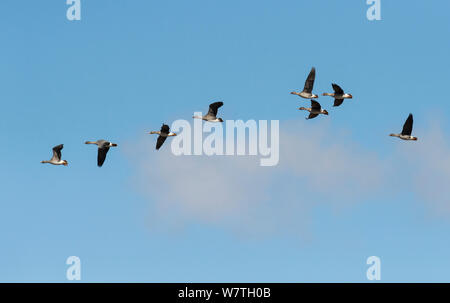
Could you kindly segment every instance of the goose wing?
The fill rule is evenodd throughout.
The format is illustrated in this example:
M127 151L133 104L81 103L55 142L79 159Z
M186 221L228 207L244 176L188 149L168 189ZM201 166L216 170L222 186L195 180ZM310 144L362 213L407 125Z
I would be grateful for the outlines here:
M315 79L315 68L313 67L310 72L305 82L304 89L303 91L308 93L312 93L313 88Z
M334 105L332 106L336 107L341 105L344 101L344 99L335 99L334 101Z
M344 94L344 92L342 88L338 85L334 83L333 82L332 86L335 93L335 94L342 95Z
M405 123L404 124L403 129L401 134L404 135L408 135L410 136L412 132L413 126L413 115L411 114L410 113Z
M159 150L160 148L163 144L167 138L166 136L161 136L160 134L157 139L156 150Z
M207 114L207 116L211 116L216 117L218 110L222 105L223 107L223 102L219 101L220 102L215 102L209 105L209 110Z
M311 109L315 111L317 111L315 110L319 111L321 110L321 106L317 101L313 100L311 100Z
M61 144L56 146L52 148L53 152L52 160L55 160L60 161L61 159L61 151L63 148L63 144Z
M317 117L318 115L319 114L310 113L307 119L311 119Z
M108 153L109 149L109 145L104 144L98 148L98 152L97 163L98 167L101 167L105 161L107 153Z

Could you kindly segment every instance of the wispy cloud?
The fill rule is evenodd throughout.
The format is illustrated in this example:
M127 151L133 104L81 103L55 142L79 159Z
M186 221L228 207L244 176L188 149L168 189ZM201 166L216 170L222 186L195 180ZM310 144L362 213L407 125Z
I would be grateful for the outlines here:
M365 149L343 135L331 135L327 126L321 127L301 121L280 124L280 164L273 167L260 167L258 157L216 156L173 156L170 151L170 143L158 152L154 152L154 140L147 138L134 144L139 145L142 151L138 152L130 145L129 152L138 171L135 178L135 182L140 190L150 201L153 227L171 228L194 222L211 224L233 230L241 234L246 233L254 235L290 231L297 234L304 233L308 227L311 211L314 206L323 203L329 203L338 206L346 206L373 196L382 188L386 165L375 154Z
M416 194L419 199L424 202L435 215L446 217L450 216L450 150L449 139L444 133L441 126L435 122L428 130L423 133L417 144L412 147L407 145L401 147L398 151L398 155L403 165L402 169L407 170L406 175L408 175L410 180L407 180L405 190Z
M172 229L192 223L210 224L232 230L240 234L249 234L257 236L280 232L292 232L298 235L307 233L313 208L318 205L328 205L333 208L345 208L355 203L384 198L391 199L393 191L402 196L412 196L429 207L432 213L445 217L450 217L450 142L439 125L435 124L422 132L418 142L408 142L392 139L397 146L392 154L383 157L359 145L353 137L334 133L326 126L319 126L299 121L282 123L280 127L280 164L273 167L259 167L259 157L217 156L173 156L170 151L170 141L158 152L154 151L154 138L144 137L141 141L128 144L128 153L136 165L134 182L141 193L149 199L151 223L153 228Z

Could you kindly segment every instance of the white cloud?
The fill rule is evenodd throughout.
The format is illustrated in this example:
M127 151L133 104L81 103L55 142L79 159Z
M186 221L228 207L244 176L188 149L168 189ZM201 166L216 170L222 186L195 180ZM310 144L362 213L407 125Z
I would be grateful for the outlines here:
M450 216L450 147L448 138L444 134L441 127L436 123L424 132L414 146L406 144L401 146L398 151L398 160L400 165L399 169L407 170L405 175L409 175L410 179L406 180L404 190L417 194L418 198L424 202L435 215L446 217Z
M170 152L169 139L159 152L154 151L155 138L146 137L135 145L140 144L141 152L136 152L131 143L128 153L132 157L138 171L135 179L139 189L151 202L151 219L153 228L161 227L165 229L177 227L194 222L213 225L230 229L240 234L244 233L258 236L279 231L290 231L297 235L307 232L311 209L319 203L330 203L340 207L371 197L381 188L385 166L377 156L354 143L346 137L337 135L330 136L330 129L301 121L280 124L280 161L278 166L270 167L259 167L259 157L217 156L175 156Z

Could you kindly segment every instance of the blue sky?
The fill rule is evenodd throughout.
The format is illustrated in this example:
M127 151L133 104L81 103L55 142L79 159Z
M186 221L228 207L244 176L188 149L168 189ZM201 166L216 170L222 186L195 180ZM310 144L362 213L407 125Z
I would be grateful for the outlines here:
M67 21L65 1L21 1L1 0L0 97L0 139L4 146L0 151L0 237L1 241L0 282L66 282L66 258L75 254L82 260L82 282L365 282L368 256L381 257L383 282L434 281L448 282L450 216L447 185L450 178L448 150L449 109L446 92L450 78L448 2L382 1L381 21L366 20L367 1L234 1L132 1L82 0L82 21ZM144 134L176 119L190 119L194 111L204 111L211 100L223 99L226 105L219 111L225 119L281 120L281 132L289 132L299 157L281 155L279 168L251 167L241 197L251 208L202 209L202 205L183 213L191 201L171 191L187 177L200 185L206 178L224 185L223 193L235 192L234 176L248 172L236 156L226 160L206 158L180 159L195 168L189 172L177 158L178 167L170 167L169 148L154 151L155 137ZM334 81L355 97L328 115L306 122L296 107L308 104L288 92L302 88L306 76L313 65L317 70L315 93L329 92ZM310 159L301 153L305 146L325 157L341 152L334 160L349 165L356 196L340 189L335 196L328 186L340 186L320 175L300 170ZM111 151L103 168L96 168L96 149L82 142L104 138L120 145ZM401 131L402 124L411 111L415 116L414 132L420 140L413 143L392 139L387 134ZM64 142L63 159L69 160L69 167L44 166L38 162L51 157L51 147ZM330 110L332 98L320 96L319 102ZM258 187L265 186L260 197L251 200ZM364 188L366 176L377 188ZM276 199L285 189L287 203ZM172 210L173 203L182 203L182 208ZM286 168L295 160L296 171ZM333 168L332 174L346 174ZM266 231L266 218L272 225ZM351 191L353 185L343 183ZM229 212L225 219L221 210Z

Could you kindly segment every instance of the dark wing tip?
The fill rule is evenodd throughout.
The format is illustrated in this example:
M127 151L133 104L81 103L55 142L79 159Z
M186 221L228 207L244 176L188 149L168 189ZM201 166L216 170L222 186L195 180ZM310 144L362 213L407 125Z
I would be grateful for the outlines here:
M162 146L165 141L167 137L164 137L160 135L157 139L156 150L159 150L161 146Z
M402 130L402 134L405 135L411 135L413 126L413 116L411 112L408 116L408 117L405 122Z
M215 108L219 108L219 107L223 106L224 103L222 101L218 101L218 102L211 103L210 106L211 107Z
M97 163L98 167L100 167L104 164L106 157L107 154L109 149L108 147L104 148L99 148L98 150Z
M343 89L337 84L336 83L332 83L333 91L334 89L335 93L342 94L344 93Z

